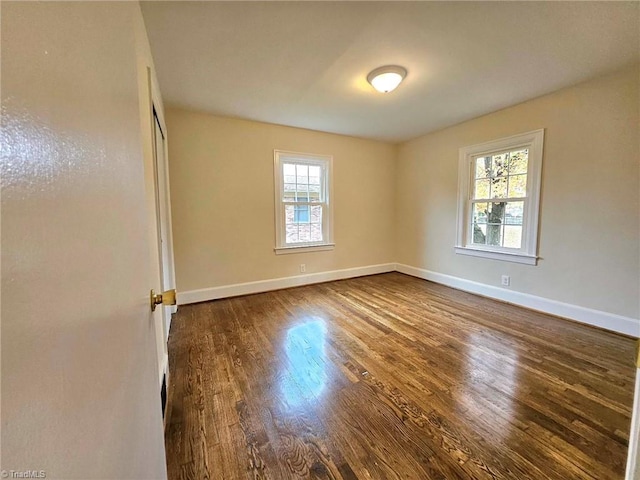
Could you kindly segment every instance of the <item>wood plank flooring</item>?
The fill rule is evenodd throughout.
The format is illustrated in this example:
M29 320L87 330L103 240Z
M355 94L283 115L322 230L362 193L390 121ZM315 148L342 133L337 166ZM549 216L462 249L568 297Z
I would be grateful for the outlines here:
M397 273L390 273L180 307L173 321L169 343L170 379L166 435L169 479L523 479L623 479L625 466L634 382L634 342L629 338L476 296Z

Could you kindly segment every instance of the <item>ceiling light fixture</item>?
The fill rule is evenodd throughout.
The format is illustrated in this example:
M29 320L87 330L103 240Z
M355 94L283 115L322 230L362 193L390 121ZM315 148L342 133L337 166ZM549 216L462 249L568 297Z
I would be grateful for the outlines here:
M407 70L401 66L389 65L388 66L384 66L374 69L367 77L368 82L378 91L382 93L387 93L393 91L403 80L407 74Z

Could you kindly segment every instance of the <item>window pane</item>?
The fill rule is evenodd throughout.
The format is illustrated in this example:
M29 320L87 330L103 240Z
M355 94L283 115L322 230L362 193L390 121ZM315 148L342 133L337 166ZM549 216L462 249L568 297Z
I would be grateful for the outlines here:
M504 230L504 242L503 246L509 248L521 248L522 232L522 226L505 225Z
M298 223L308 223L310 218L309 206L305 205L303 206L297 205L295 206L293 222Z
M483 178L491 176L491 157L480 157L475 159L475 178Z
M305 184L303 185L297 184L296 200L301 202L305 202L309 201L308 187L309 186Z
M295 176L296 172L295 171L295 164L285 163L283 165L283 172L284 176Z
M488 215L488 223L497 224L503 223L505 208L507 204L504 202L497 203L488 203L489 208Z
M508 166L509 156L508 152L507 152L492 156L492 177L505 177L508 173Z
M311 241L310 225L308 224L302 224L302 223L298 225L299 231L299 241L302 242L307 242Z
M320 183L321 170L319 166L309 166L309 183L312 184L319 185Z
M511 175L523 173L527 173L528 161L528 149L514 151L510 153L509 174Z
M296 243L300 242L299 241L298 228L298 224L288 224L285 226L286 230L286 240L285 240L287 244Z
M480 244L482 245L486 244L486 224L477 224L473 223L472 226L472 244Z
M509 179L509 184L508 197L514 198L515 197L526 197L526 192L527 174L518 174L520 175L510 176Z
M508 202L506 206L505 211L504 223L511 225L522 225L523 221L523 214L524 202Z
M309 167L306 165L298 164L297 166L296 164L297 179L297 183L300 184L307 184L308 182L308 173Z
M485 199L489 198L490 190L490 179L482 179L480 180L476 180L475 185L475 191L474 198L479 199Z
M311 223L322 223L322 207L320 206L312 206L310 207L311 211L310 219Z
M499 177L491 179L491 193L490 198L507 198L507 177Z
M294 222L295 208L293 205L285 205L285 224L288 225L293 223Z
M283 197L285 201L294 201L295 199L295 191L296 185L294 184L285 183L284 186L284 190Z
M321 198L320 185L314 185L310 184L309 187L309 195L310 201L321 201Z
M502 234L502 228L503 228L501 224L486 224L486 244L493 246L501 246Z
M473 220L472 218L473 223L482 224L487 223L487 203L474 203L473 206Z
M320 223L312 223L311 226L311 233L310 235L311 241L316 242L321 242L323 241L322 230L322 224Z

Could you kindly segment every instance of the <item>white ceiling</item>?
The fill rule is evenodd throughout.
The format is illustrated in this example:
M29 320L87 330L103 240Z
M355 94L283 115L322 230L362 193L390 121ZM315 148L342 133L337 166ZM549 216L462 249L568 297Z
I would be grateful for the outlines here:
M389 141L401 141L509 106L630 64L640 61L640 2L264 2L162 2L146 1L141 3L163 96L167 104L228 116ZM380 95L365 80L371 69L387 64L406 66L409 75L395 92Z

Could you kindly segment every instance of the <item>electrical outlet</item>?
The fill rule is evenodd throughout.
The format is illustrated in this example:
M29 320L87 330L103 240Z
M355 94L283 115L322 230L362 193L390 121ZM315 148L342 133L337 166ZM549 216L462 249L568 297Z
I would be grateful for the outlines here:
M504 286L509 286L510 284L510 276L506 275L502 275L501 280L501 284Z
M301 273L305 273L306 271L306 264L300 264L300 271Z

